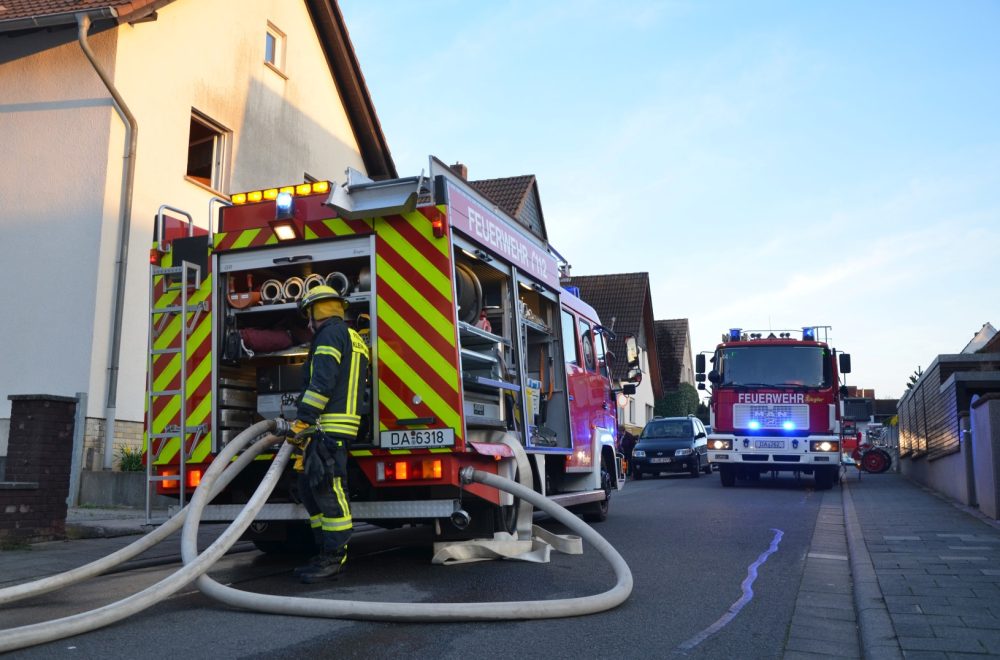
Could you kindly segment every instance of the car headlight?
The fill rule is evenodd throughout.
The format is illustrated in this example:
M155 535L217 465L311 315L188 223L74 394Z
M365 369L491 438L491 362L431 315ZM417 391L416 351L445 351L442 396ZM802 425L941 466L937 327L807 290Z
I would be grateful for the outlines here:
M675 450L675 456L684 456L691 455L694 451L690 448L684 448Z
M840 443L837 441L810 441L810 451L819 452L840 452Z
M637 457L641 458L646 456L646 452L645 451L640 449L637 449L633 451L633 457Z
M732 450L732 440L715 439L708 442L709 448L715 450Z

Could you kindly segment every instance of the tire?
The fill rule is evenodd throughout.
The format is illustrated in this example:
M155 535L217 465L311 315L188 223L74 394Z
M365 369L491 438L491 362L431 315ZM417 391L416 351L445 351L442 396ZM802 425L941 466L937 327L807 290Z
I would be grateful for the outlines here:
M696 457L695 461L689 469L689 473L692 478L699 478L702 470L700 461L700 457Z
M874 474L879 474L888 470L891 465L891 459L887 453L880 449L873 449L864 453L861 458L861 466L864 471Z
M720 480L723 487L731 487L735 486L736 480L736 474L735 469L731 466L720 466L719 469Z
M816 467L814 471L815 485L817 490L827 490L831 489L834 483L835 474L833 467Z
M312 532L307 523L298 521L272 521L267 524L273 527L269 536L257 537L251 533L250 538L258 550L267 554L284 555L312 555L319 551Z
M589 523L598 522L604 522L608 517L612 484L612 479L610 471L606 461L602 461L601 474L601 484L605 494L604 499L587 505L582 510L582 516L584 520Z
M713 468L711 463L707 463L703 468L704 473L708 475L711 475L713 471Z

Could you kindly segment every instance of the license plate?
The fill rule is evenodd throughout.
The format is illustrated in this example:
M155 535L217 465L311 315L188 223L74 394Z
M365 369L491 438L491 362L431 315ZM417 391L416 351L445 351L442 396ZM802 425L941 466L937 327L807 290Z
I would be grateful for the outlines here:
M380 444L381 448L393 449L454 446L455 442L454 429L424 429L385 431L380 432Z
M651 458L649 463L668 463L672 462L672 458Z
M755 447L759 449L783 449L785 443L781 440L756 440L755 443Z

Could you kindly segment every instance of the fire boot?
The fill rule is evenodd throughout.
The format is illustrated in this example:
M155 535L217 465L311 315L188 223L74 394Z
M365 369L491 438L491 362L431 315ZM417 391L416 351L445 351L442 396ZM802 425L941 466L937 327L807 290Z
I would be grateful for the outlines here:
M314 537L315 545L318 550L316 554L309 559L306 564L297 567L293 569L293 575L299 577L304 573L310 571L319 566L323 557L322 549L323 545L322 532L318 529L313 529L312 532Z
M307 569L299 574L300 581L306 584L310 584L334 577L345 570L347 558L346 552L335 552L331 553L322 553L316 566Z

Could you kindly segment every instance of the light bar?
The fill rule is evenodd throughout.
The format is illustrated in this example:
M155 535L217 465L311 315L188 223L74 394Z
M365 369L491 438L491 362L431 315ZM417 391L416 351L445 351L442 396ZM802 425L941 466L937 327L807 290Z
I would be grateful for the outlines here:
M329 194L330 186L330 181L313 182L238 193L231 195L230 200L235 205L243 205L249 203L255 203L263 201L275 201L281 193L286 193L290 195L301 196L316 194Z
M741 332L742 332L740 328L731 328L729 331L729 337L730 341L739 341L741 336Z

